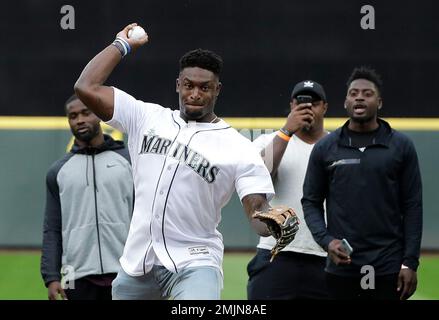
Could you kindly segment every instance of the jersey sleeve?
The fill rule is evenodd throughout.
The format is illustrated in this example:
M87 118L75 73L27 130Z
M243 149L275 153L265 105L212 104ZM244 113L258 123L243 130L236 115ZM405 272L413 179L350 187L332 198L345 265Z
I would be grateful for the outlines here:
M237 167L235 185L236 190L241 201L246 195L253 194L265 194L269 202L274 195L274 189L270 175L257 149L249 141L249 146L242 149L239 163Z
M113 87L114 93L114 105L113 118L105 123L129 135L132 133L137 132L142 123L153 113L158 111L164 108L156 104L146 103L136 99L122 90Z

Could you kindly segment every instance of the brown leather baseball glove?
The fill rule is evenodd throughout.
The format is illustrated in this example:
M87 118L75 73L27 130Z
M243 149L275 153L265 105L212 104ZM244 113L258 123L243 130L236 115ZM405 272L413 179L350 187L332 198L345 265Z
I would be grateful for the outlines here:
M297 216L293 209L286 206L274 206L266 212L255 212L252 217L258 219L266 224L273 237L277 240L275 245L271 251L272 256L270 261L273 261L274 257L284 248L291 242L294 240L295 236L299 229L299 221Z

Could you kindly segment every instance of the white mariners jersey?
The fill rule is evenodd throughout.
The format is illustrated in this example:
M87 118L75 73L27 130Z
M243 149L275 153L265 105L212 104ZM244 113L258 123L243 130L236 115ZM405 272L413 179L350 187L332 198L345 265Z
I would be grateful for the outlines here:
M221 216L221 210L227 203L236 189L240 199L249 194L266 194L268 201L273 196L274 190L270 176L257 150L250 141L222 120L216 123L185 122L180 116L180 111L137 100L121 90L114 88L114 115L108 124L128 134L128 146L131 159L135 190L135 201L133 215L128 236L120 263L126 273L133 276L142 275L151 270L153 264L161 264L174 273L182 268L200 266L214 266L222 271L223 247L222 236L217 229Z
M315 241L309 229L306 224L301 203L301 199L303 196L303 183L305 178L309 157L315 144L309 144L303 141L294 134L288 144L278 168L277 175L274 184L276 194L270 203L272 206L279 205L286 205L293 208L297 215L300 221L299 230L292 242L283 249L283 251L291 251L322 256L328 255ZM272 133L259 136L253 143L259 151L265 148L274 138L277 132ZM260 237L258 248L271 250L277 241L271 236L269 237Z

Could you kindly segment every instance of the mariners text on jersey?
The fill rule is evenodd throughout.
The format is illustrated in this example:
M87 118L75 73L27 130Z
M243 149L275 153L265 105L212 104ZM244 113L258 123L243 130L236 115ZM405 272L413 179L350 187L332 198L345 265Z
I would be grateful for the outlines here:
M187 146L177 142L172 145L172 141L157 135L150 135L148 134L143 136L143 140L139 154L151 153L160 154L166 156L168 155L177 160L184 163L191 168L205 180L209 183L214 182L219 171L219 167L211 165L210 161L200 154Z

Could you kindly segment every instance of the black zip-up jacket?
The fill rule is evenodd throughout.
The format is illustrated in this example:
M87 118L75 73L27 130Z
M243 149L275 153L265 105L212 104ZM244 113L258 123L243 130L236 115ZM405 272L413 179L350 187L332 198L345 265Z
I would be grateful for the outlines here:
M98 275L112 273L117 273L120 267L118 260L122 253L124 244L127 236L132 213L134 197L134 189L129 154L122 141L115 141L109 136L105 135L103 144L96 148L81 148L75 144L69 153L54 163L48 171L46 179L46 202L43 232L43 242L41 264L41 273L46 286L53 281L61 281L61 270L65 273L70 273L66 278L70 280L81 278L91 275Z
M328 257L326 271L338 275L360 275L361 266L370 265L374 267L376 276L397 273L403 264L416 271L419 263L420 246L422 233L422 187L417 155L413 144L409 138L401 133L392 129L387 122L378 119L380 127L372 144L366 147L363 153L352 145L347 133L348 122L318 142L311 153L303 188L302 204L306 222L316 241L327 250L329 243L334 239L346 238L354 249L351 265L335 265ZM325 223L323 205L326 199L327 226Z

